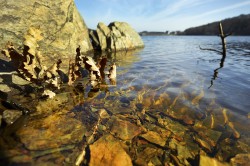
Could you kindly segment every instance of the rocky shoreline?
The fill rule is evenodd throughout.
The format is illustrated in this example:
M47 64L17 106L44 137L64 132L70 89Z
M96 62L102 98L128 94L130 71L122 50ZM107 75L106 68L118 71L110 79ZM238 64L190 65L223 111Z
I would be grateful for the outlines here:
M142 94L147 93L142 89L136 97L130 95L132 89L117 91L113 91L107 92L107 87L96 91L89 90L83 87L62 85L60 90L56 90L56 96L52 98L43 98L40 88L23 79L14 73L10 75L1 75L2 80L1 84L9 87L10 91L2 93L1 98L1 111L2 125L0 130L1 138L0 140L1 152L0 162L8 164L12 163L37 165L41 164L54 165L122 165L211 165L211 163L219 165L243 165L249 163L249 147L246 138L241 136L230 120L225 109L219 117L227 117L228 121L228 127L224 129L221 125L222 121L213 121L211 116L204 116L204 114L197 112L187 112L183 109L178 109L178 105L174 105L177 99L170 99L163 94L158 98L153 101L147 96L142 97ZM191 102L197 107L202 96L200 93ZM211 109L223 109L214 103L210 104ZM162 109L167 105L168 109L165 111L156 111ZM176 110L182 110L180 113Z
M247 131L247 127L241 127L233 121L233 115L213 101L208 106L207 111L201 112L199 104L205 93L201 90L194 92L194 96L190 101L190 108L182 104L185 97L182 93L174 97L164 92L156 95L156 91L161 88L166 88L168 81L161 87L153 89L131 86L125 89L116 89L116 80L110 80L116 76L115 66L133 65L135 48L144 46L140 37L127 23L115 22L107 26L102 23L98 24L96 31L88 30L74 5L74 1L69 0L63 1L34 0L19 2L5 1L0 3L4 10L0 15L1 37L0 45L4 46L8 40L14 41L6 46L1 52L8 57L0 56L1 73L0 78L0 163L7 165L121 165L203 165L247 165L250 159L249 136L241 134L241 130ZM118 85L129 85L128 79L121 80ZM122 62L123 58L131 58L127 65ZM43 95L47 87L52 95ZM127 71L119 71L118 76L122 76ZM219 110L215 117L212 110ZM86 53L94 49L98 52ZM105 68L106 64L111 66L110 69ZM181 87L186 88L185 82ZM62 59L57 61L58 56ZM62 80L64 75L66 81ZM85 68L81 68L84 63Z

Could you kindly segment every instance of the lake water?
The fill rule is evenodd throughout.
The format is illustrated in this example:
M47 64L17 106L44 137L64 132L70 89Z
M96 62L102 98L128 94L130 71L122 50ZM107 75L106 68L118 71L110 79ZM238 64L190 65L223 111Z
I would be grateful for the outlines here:
M226 59L216 52L203 50L198 47L221 50L220 38L215 36L142 36L146 48L140 50L125 52L120 52L110 55L105 55L108 59L108 63L115 62L117 66L117 72L116 85L110 85L108 80L98 89L90 89L90 87L70 87L66 85L62 85L55 98L46 100L42 99L36 94L21 93L12 95L12 100L20 102L22 106L34 111L30 116L25 116L24 120L13 125L18 127L7 127L2 133L0 144L2 148L0 160L9 163L27 163L36 164L45 163L53 165L74 165L81 151L86 151L84 163L99 163L98 156L103 156L104 160L110 161L107 156L117 155L126 161L122 156L128 154L133 163L139 165L147 165L151 163L155 165L163 165L169 163L176 165L197 165L197 155L207 155L221 161L229 162L231 158L238 154L249 153L250 149L250 100L250 37L237 37L231 36L227 38L227 50ZM87 78L79 80L79 82L86 82ZM100 55L96 55L92 58L97 60Z
M148 89L148 96L150 96L150 91L154 91L156 88L156 95L166 92L168 94L173 98L180 95L183 95L187 98L181 103L187 106L192 105L192 99L194 98L202 92L202 97L198 104L201 104L202 111L206 111L205 107L209 105L212 101L215 102L222 107L227 109L231 114L235 115L235 121L243 122L248 121L250 102L250 37L236 37L232 36L227 38L227 54L222 67L222 56L215 52L203 50L200 50L199 46L203 48L209 48L221 50L221 41L219 37L214 36L210 37L206 36L145 36L143 39L146 47L140 52L132 56L136 56L139 60L127 68L128 72L124 75L118 76L118 86L124 79L131 83L121 86L122 90L133 86L139 89L134 93L138 93L143 88ZM118 70L122 72L125 68L118 68Z

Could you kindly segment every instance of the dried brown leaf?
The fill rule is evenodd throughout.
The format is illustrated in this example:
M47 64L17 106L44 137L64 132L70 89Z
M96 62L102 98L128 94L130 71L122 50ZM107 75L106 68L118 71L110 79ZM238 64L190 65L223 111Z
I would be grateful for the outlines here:
M100 72L98 67L96 66L95 62L91 57L87 56L85 59L85 68L90 71L96 71L98 76L100 76Z
M116 77L116 66L114 62L113 66L112 64L109 71L109 73L108 77L111 79L115 79Z

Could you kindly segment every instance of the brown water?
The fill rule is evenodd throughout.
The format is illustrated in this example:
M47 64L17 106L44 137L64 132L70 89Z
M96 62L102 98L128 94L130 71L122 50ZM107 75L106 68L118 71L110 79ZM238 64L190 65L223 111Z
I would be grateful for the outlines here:
M64 85L55 99L41 100L33 97L31 105L31 98L23 99L23 105L36 111L24 121L22 127L13 133L5 134L6 139L14 139L9 145L17 144L18 146L14 148L10 146L5 149L3 154L11 157L4 157L4 161L10 161L14 163L30 163L34 165L41 163L48 163L52 165L72 165L81 151L107 134L110 134L118 140L122 140L129 150L125 148L134 164L140 165L144 155L149 155L146 148L156 149L160 150L152 158L151 162L156 165L158 159L161 164L170 163L176 164L175 156L180 156L184 152L170 146L174 144L178 147L185 145L188 149L184 154L191 154L191 166L196 162L195 155L205 154L223 161L228 161L238 153L249 153L250 139L250 133L249 129L250 123L249 117L250 109L250 37L227 37L227 57L223 60L221 55L214 52L200 50L198 47L220 49L220 39L216 37L173 36L161 37L143 37L145 49L133 52L122 52L107 56L109 61L117 63L117 75L116 86L104 86L98 90L91 90L90 87L75 88ZM158 134L160 130L164 134L160 134L161 139L165 140L165 144L154 142L141 134L151 131ZM107 111L109 118L101 118L99 110ZM187 165L185 158L178 158L180 163ZM148 140L147 144L141 140ZM136 149L137 153L130 149ZM138 129L134 126L142 128Z

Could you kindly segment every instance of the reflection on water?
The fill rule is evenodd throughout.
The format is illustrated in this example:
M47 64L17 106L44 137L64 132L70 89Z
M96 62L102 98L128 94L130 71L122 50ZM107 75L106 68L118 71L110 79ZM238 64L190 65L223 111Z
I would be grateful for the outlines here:
M211 84L209 88L211 88L212 87L214 83L213 83L216 79L218 76L219 70L224 67L224 62L226 58L226 54L223 54L220 62L220 67L219 67L214 70L214 74L211 80Z
M3 146L6 140L0 140L0 145L4 147L3 153L6 157L0 157L0 161L5 159L19 163L46 163L52 165L59 165L63 163L70 165L75 165L75 161L80 161L82 155L84 164L94 164L103 161L110 163L112 159L107 156L114 156L119 158L119 162L126 162L138 165L163 165L169 163L176 165L197 165L197 157L201 155L207 155L222 161L228 161L237 154L249 153L250 147L249 117L250 79L249 67L250 55L250 37L228 38L228 50L227 57L223 56L219 60L217 54L200 50L198 46L212 45L213 48L218 46L217 37L170 37L149 37L143 37L146 47L142 50L127 52L118 52L114 54L92 55L96 61L101 57L107 57L107 65L113 63L117 64L117 78L115 86L110 86L108 79L100 89L93 89L89 86L83 86L88 79L77 80L83 84L74 87L62 86L54 99L42 100L33 95L14 94L12 99L16 101L22 101L23 106L35 110L15 134L16 148ZM13 138L12 133L3 136L7 138Z

